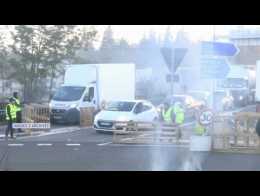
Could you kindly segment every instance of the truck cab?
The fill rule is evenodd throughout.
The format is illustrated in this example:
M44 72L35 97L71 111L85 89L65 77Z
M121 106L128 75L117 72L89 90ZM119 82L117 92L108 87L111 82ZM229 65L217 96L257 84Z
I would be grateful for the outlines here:
M63 86L59 88L53 97L50 103L51 113L51 118L52 122L65 122L74 124L75 123L79 123L80 115L80 108L83 107L92 107L97 108L96 101L96 87L95 85L81 86L73 86L63 85Z

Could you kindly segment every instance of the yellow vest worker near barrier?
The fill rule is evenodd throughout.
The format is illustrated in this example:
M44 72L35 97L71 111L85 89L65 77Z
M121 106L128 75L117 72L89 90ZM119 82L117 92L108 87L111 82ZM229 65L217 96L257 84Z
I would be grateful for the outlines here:
M169 106L169 105L168 103L164 103L164 109L163 107L162 113L163 121L167 123L171 123L174 122L174 108Z
M201 108L200 106L199 110L196 115L196 120L195 133L196 135L200 135L200 136L204 134L205 134L206 130L205 126L201 125L200 121L199 117L200 119L200 115L202 111L206 109L206 106L205 105L201 105Z
M174 106L175 122L176 124L180 125L184 123L184 120L185 116L184 111L181 106L181 103L177 102L176 102Z
M9 98L9 102L6 107L6 119L8 124L7 125L6 131L5 134L6 139L8 139L9 131L11 135L11 138L15 138L13 136L13 129L12 124L16 122L16 112L15 99L13 98Z
M15 99L16 114L16 121L17 123L21 123L22 121L22 112L21 105L20 101L18 97L18 93L16 92L14 92L13 95L14 101ZM22 132L22 130L20 129L18 129L18 132Z
M164 104L164 108L162 112L162 114L164 122L169 123L173 123L173 122L179 125L182 124L183 124L184 120L184 111L181 107L181 105L178 101L177 103L175 103L174 107L170 107L168 103L166 103Z

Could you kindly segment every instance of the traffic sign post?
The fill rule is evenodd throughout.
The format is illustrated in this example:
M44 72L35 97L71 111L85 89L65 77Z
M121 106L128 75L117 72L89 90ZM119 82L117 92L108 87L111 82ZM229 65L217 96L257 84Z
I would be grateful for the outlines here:
M174 75L178 67L182 61L186 54L188 50L187 48L169 48L165 47L161 49L161 52L169 69L171 73L171 94L175 93L174 92L173 87L176 76ZM167 79L169 78L168 76ZM167 81L169 81L168 79Z

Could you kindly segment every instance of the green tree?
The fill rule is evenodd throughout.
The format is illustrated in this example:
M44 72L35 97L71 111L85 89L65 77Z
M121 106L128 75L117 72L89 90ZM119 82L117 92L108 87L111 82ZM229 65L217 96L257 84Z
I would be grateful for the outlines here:
M63 63L68 63L76 56L76 51L82 47L87 47L87 43L90 42L95 33L92 32L87 34L75 25L16 25L14 31L11 33L13 42L10 46L15 57L10 59L11 64L15 71L13 72L12 77L24 86L24 98L28 101L33 101L37 99L39 95L38 93L41 88L38 88L43 79L50 78L49 91L52 89L53 84L53 80L56 76L56 72L59 71L60 65Z
M99 49L99 59L100 63L111 63L113 58L114 53L116 48L116 41L114 40L113 33L111 26L108 26L104 32L103 37L101 43L101 45Z
M8 59L9 53L5 44L6 39L5 38L3 34L1 32L0 37L0 77L2 85L2 91L4 94L5 90L5 82L7 78L9 69L8 68L9 64L8 63Z

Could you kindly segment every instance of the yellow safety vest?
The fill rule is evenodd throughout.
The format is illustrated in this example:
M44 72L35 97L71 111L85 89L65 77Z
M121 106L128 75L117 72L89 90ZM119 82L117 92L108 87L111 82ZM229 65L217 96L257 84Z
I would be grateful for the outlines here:
M197 135L203 135L204 134L206 130L204 126L203 127L200 123L196 123L195 132Z
M6 120L10 120L7 112L7 107L10 106L10 111L11 117L12 119L16 119L16 106L12 104L8 104L6 107Z
M171 117L173 109L171 106L166 112L165 109L163 109L162 114L163 118L165 122L170 123L172 122L172 115Z
M179 107L174 107L174 112L176 117L175 118L175 123L178 124L182 124L184 121L184 113L183 109L182 109Z
M17 111L21 111L21 106L16 106L15 104L16 110ZM16 104L20 105L20 100L13 97L15 99L16 103Z

